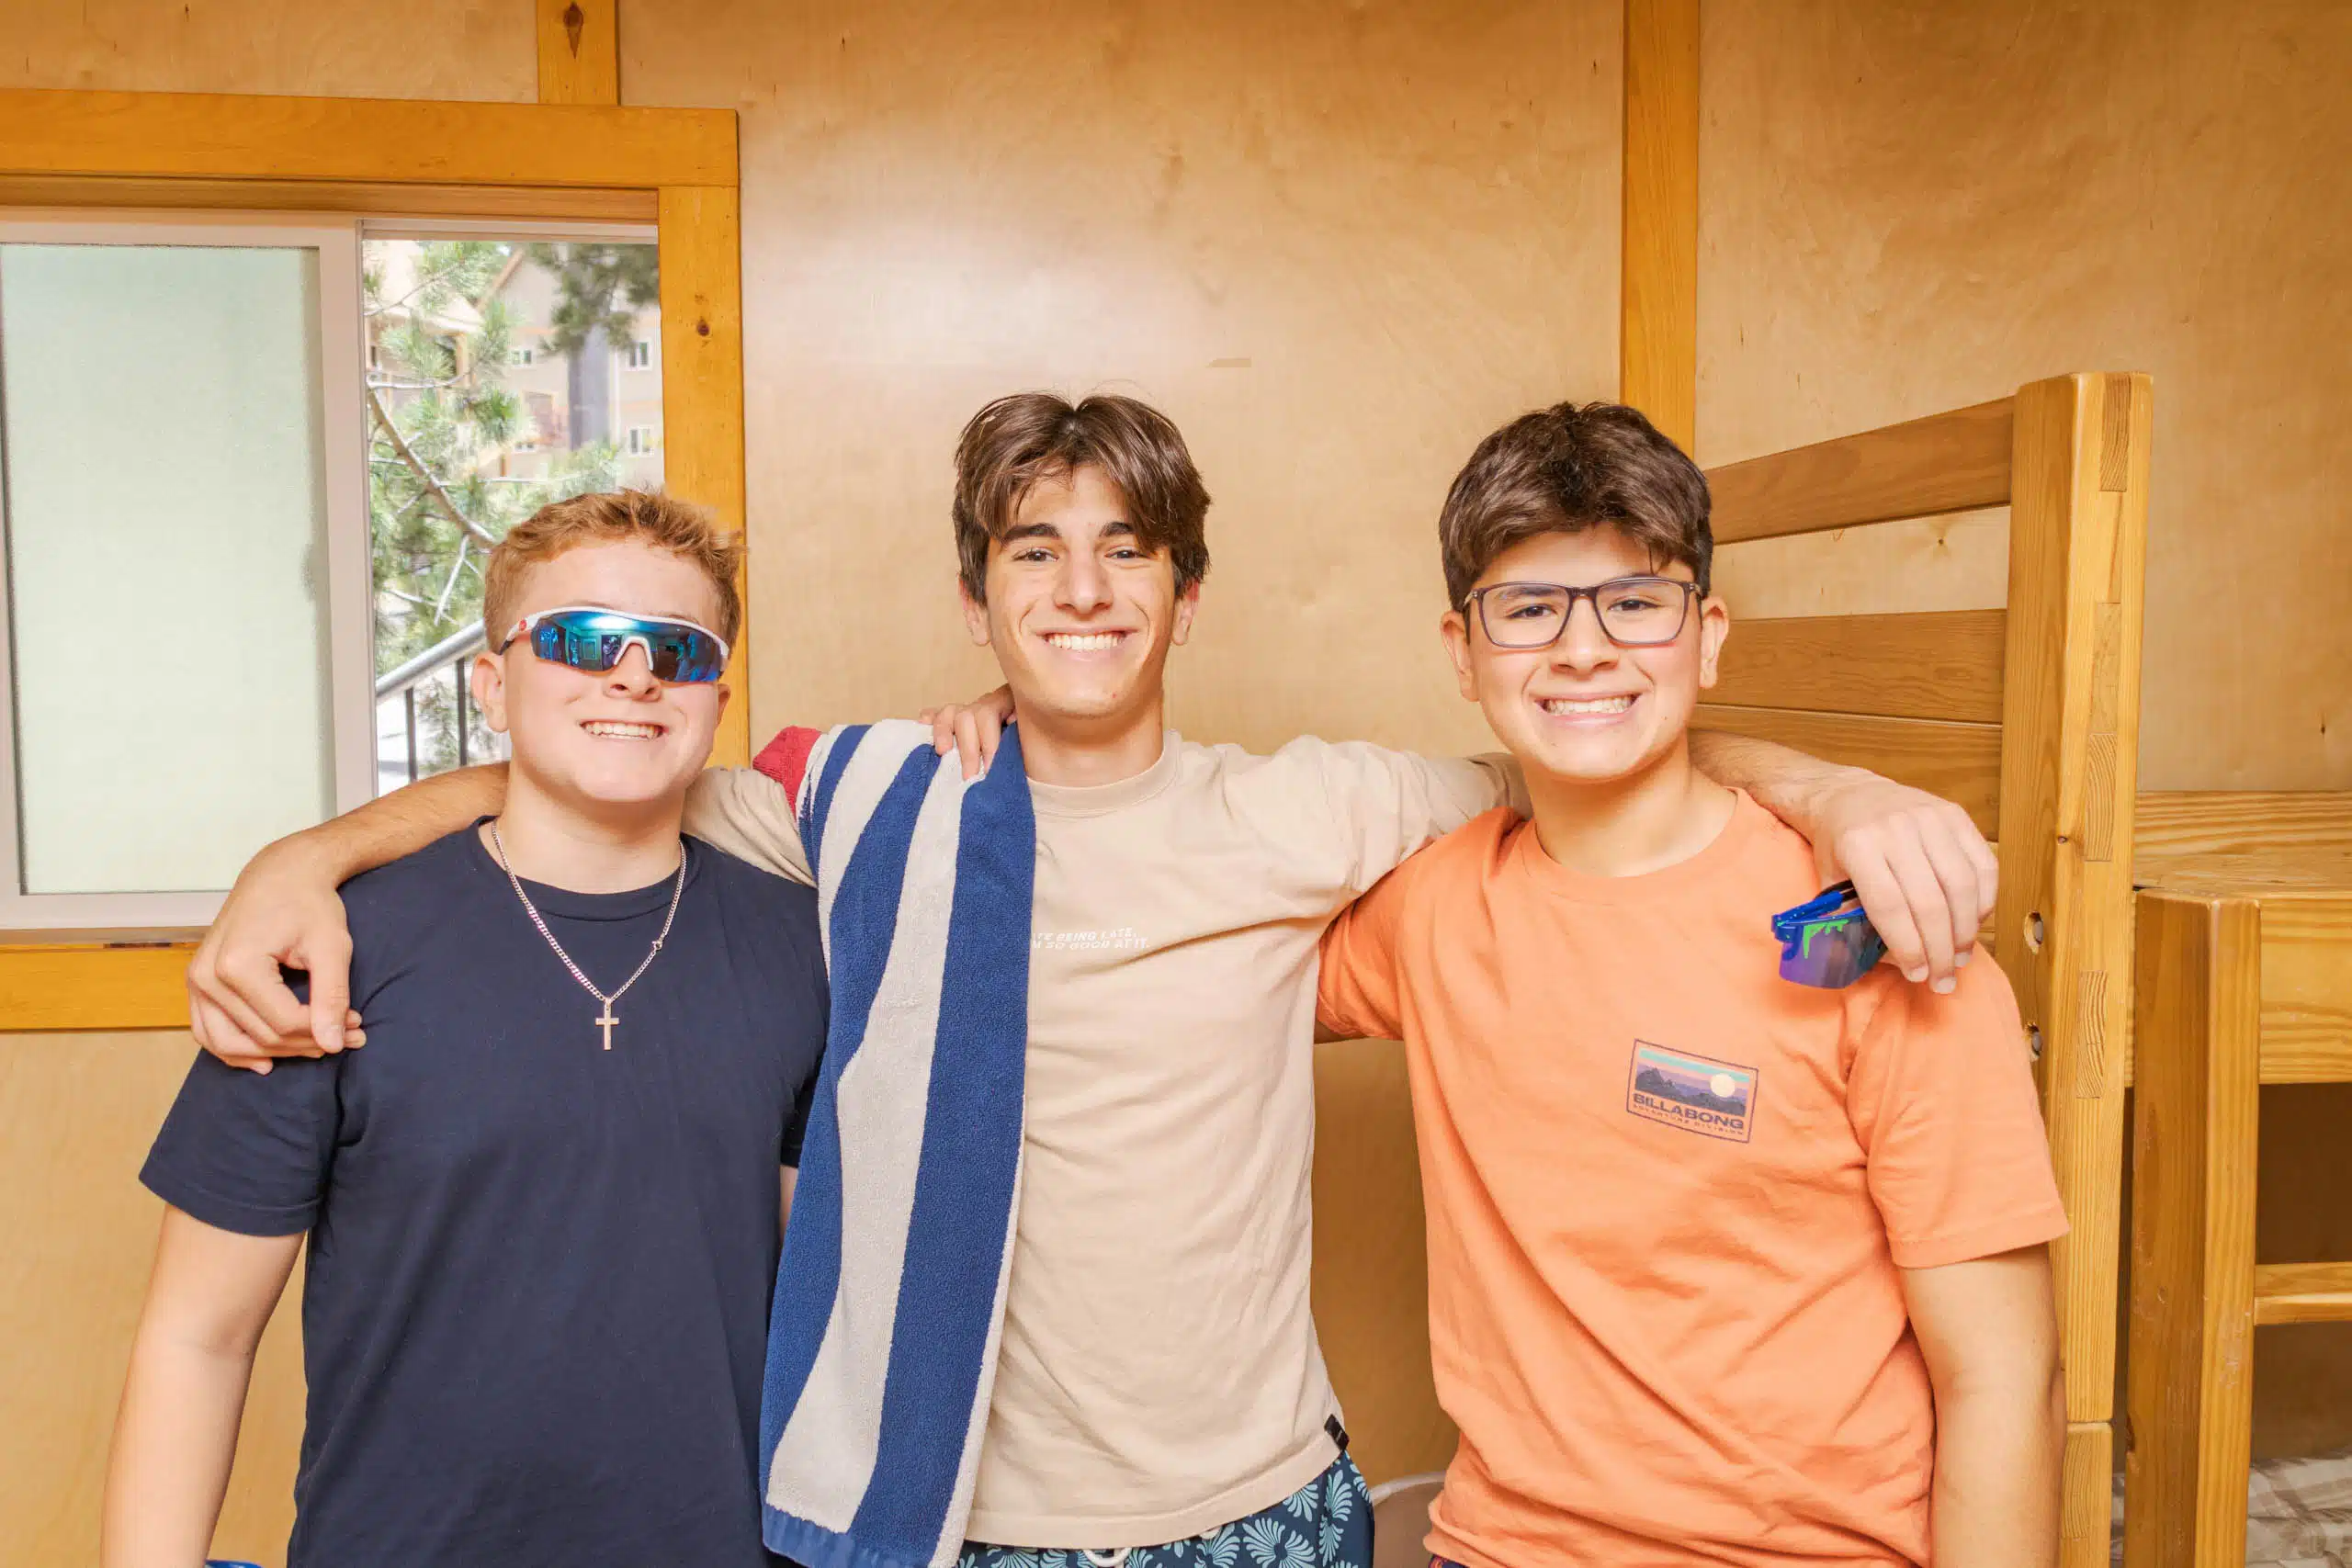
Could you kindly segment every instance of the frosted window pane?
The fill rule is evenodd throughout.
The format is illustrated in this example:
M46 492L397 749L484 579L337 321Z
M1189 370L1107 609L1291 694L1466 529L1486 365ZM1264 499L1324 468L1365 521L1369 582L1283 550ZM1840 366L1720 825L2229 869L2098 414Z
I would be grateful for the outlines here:
M0 244L0 479L5 479L23 885L28 894L225 889L248 854L269 839L322 819L332 808L316 253L307 249Z

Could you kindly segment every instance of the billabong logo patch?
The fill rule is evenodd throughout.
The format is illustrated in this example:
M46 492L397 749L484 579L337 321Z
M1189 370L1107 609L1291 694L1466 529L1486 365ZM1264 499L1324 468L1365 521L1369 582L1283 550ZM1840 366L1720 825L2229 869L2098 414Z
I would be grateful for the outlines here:
M1758 1070L1636 1041L1633 1055L1627 1108L1632 1114L1712 1137L1745 1143L1750 1141Z

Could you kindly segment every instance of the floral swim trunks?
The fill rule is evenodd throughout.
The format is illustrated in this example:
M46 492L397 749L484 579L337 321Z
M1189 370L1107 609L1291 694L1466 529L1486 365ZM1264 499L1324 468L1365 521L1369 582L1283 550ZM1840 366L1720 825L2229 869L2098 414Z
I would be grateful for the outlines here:
M1344 1452L1320 1475L1272 1507L1192 1538L1162 1544L1106 1550L1017 1548L967 1541L956 1568L1370 1568L1373 1548L1372 1504L1368 1487L1352 1460Z

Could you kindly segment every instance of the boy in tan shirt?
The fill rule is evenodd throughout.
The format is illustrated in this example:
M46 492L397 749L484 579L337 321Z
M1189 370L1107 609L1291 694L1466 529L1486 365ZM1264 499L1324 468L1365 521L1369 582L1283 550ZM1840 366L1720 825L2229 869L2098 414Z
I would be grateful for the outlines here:
M955 517L966 624L1004 669L1036 813L1037 850L1023 1177L1004 1326L971 1519L974 1560L1137 1553L1208 1538L1216 1568L1254 1522L1261 1547L1325 1563L1361 1562L1369 1550L1362 1484L1347 1459L1307 1302L1316 939L1334 914L1419 846L1509 799L1507 776L1495 766L1304 739L1266 758L1182 740L1164 727L1164 664L1189 633L1206 569L1206 492L1172 423L1132 399L1024 394L993 402L967 425L957 452ZM337 880L448 824L495 807L497 769L432 779L267 851L248 871L190 972L201 1037L232 1058L286 1049L306 1021L276 984L279 959L311 968L320 1045L339 1046ZM1877 871L1890 921L1908 897L1935 932L1917 961L1947 973L1991 897L1990 860L1956 808L1855 770L1830 768L1770 745L1721 739L1706 761ZM689 796L686 831L788 875L808 876L791 798L807 740L786 732L752 769L713 772ZM977 735L1003 711L984 704L943 716L941 729Z

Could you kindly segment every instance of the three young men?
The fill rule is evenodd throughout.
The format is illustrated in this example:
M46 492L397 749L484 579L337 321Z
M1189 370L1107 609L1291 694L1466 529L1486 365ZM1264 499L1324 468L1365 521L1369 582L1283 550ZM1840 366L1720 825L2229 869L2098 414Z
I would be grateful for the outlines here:
M680 835L680 817L729 694L718 682L741 615L734 582L741 549L697 510L659 496L619 494L559 502L517 526L491 556L484 604L491 642L471 672L482 714L512 740L507 790L497 810L345 885L354 989L371 1047L252 1075L198 1057L141 1173L168 1208L119 1418L104 1513L107 1568L192 1568L203 1560L225 1490L255 1344L308 1235L303 1318L308 1407L289 1563L350 1568L418 1563L764 1562L754 1502L764 1329L805 1097L825 1042L828 990L811 894Z
M1330 918L1421 845L1508 799L1501 768L1304 739L1268 758L1183 741L1163 728L1163 664L1189 632L1205 569L1205 492L1172 425L1128 399L1003 399L974 418L957 451L956 526L967 624L999 657L1021 732L1038 830L1024 1169L1007 1308L969 1529L972 1559L1098 1554L1173 1563L1254 1522L1317 1562L1363 1561L1363 1488L1345 1455L1307 1305L1316 942ZM339 880L497 806L496 769L435 779L266 852L246 874L191 972L201 1037L224 1055L278 1048L304 1015L275 980L279 958L311 969L319 1045L341 1043ZM1922 908L1941 968L1981 918L1991 881L1946 807L1895 786L1762 746L1733 744L1706 760L1826 842L1872 862L1883 923L1902 931L1905 893ZM686 830L774 870L807 877L792 803L806 741L785 736L750 770L709 773L688 794Z

